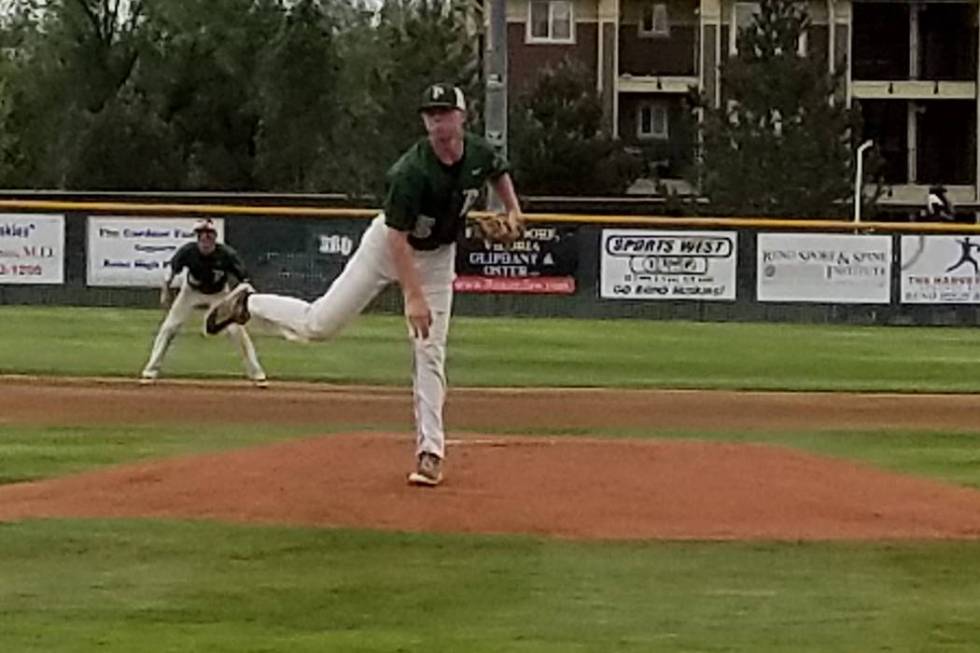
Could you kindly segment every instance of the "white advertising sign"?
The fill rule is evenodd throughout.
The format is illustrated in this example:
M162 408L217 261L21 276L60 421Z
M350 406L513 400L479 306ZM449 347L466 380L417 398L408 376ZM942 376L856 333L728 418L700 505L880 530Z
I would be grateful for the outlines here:
M659 231L610 229L602 231L600 265L600 296L604 298L660 300L734 300L736 296L737 233L714 231Z
M21 214L0 214L0 284L64 284L65 219L63 215Z
M973 304L980 303L980 237L973 235L919 235L901 237L901 302L913 304Z
M757 241L757 299L762 302L771 301L846 303L890 303L891 258L892 254L891 237L882 235L815 234L759 233Z
M164 278L170 260L178 248L184 244L196 240L192 229L197 219L192 218L118 217L99 217L93 216L88 218L87 282L89 286L140 287L158 286ZM224 241L224 220L215 218L214 223L219 243Z

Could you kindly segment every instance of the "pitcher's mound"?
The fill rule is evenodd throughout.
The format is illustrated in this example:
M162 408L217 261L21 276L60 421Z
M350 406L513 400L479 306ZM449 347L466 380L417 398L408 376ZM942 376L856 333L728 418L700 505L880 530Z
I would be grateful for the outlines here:
M778 447L721 443L488 437L469 437L449 443L445 485L432 489L408 487L405 480L414 460L412 438L352 433L223 453L149 462L47 481L0 487L0 520L52 517L167 517L420 531L542 534L573 538L738 539L778 539L980 538L980 492Z

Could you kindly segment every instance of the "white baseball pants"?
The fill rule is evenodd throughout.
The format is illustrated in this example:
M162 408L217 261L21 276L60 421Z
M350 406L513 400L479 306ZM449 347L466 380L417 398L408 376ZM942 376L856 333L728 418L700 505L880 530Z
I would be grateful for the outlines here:
M336 335L388 285L398 280L388 248L386 227L383 214L375 218L365 233L363 239L341 274L321 297L310 303L296 298L269 294L254 294L249 297L248 308L251 316L273 323L286 339L303 341L328 339ZM413 251L414 260L433 319L429 337L424 340L412 338L413 354L413 392L417 439L416 454L431 453L443 458L444 454L443 408L446 392L445 361L446 346L452 301L455 257L455 244L449 244L432 251Z
M166 317L163 322L155 339L150 357L143 371L143 376L154 378L158 375L165 355L180 328L189 318L195 308L209 308L226 297L229 291L227 287L222 291L214 294L204 294L190 287L185 274L180 289L172 304ZM251 339L243 326L233 323L226 330L230 339L235 343L242 358L248 378L254 381L266 380L266 375L259 362Z

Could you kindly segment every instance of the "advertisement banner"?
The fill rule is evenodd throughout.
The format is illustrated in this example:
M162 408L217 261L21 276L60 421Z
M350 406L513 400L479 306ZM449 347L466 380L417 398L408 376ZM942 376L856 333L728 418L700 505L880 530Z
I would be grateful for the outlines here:
M617 299L733 301L736 294L737 233L717 231L663 231L608 229L602 231L600 263L600 297Z
M980 237L973 235L915 235L901 237L901 302L912 304L980 304Z
M165 272L173 255L180 246L196 239L193 228L197 218L139 217L106 217L90 216L88 220L87 241L87 285L92 286L133 287L158 287L165 276ZM224 219L213 219L218 242L224 242Z
M880 235L771 233L759 233L757 239L757 299L763 302L886 303L890 301L892 241L890 236Z
M64 215L21 214L0 213L0 284L64 284L65 220Z
M470 276L457 276L454 282L454 292L490 293L517 293L540 294L575 294L575 277L521 277L515 278Z
M577 265L576 227L529 226L522 238L509 247L488 242L473 235L472 227L468 226L464 237L457 246L457 278L453 285L455 292L553 294L572 294L576 291L574 275Z

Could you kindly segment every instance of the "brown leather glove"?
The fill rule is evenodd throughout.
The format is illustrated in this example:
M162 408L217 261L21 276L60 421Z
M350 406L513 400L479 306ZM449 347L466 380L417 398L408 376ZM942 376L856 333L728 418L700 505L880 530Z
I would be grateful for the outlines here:
M474 218L477 234L485 240L506 245L511 245L523 236L525 231L524 218L517 213L497 213L488 215L482 215Z

